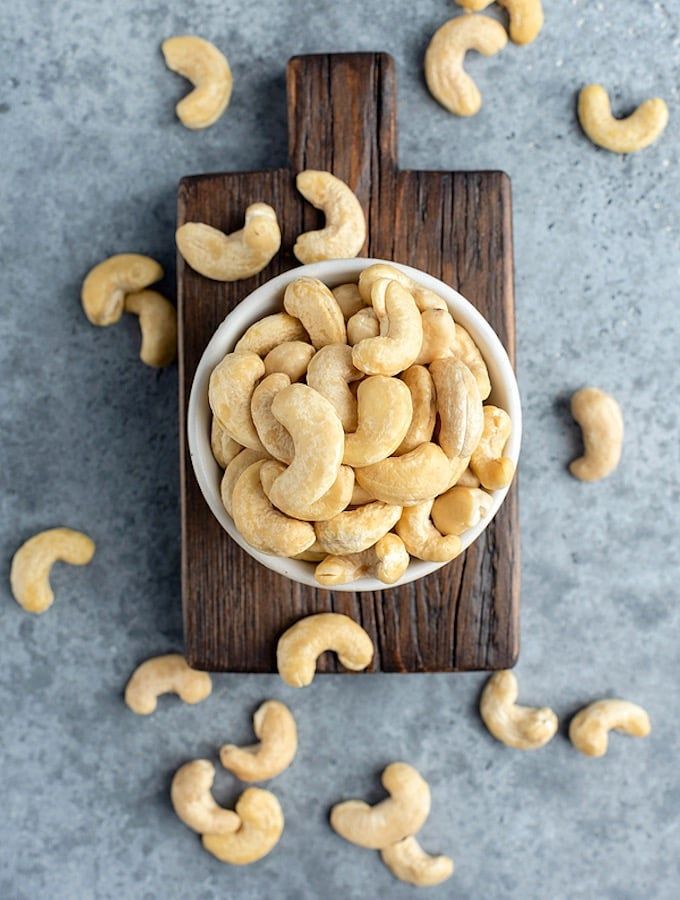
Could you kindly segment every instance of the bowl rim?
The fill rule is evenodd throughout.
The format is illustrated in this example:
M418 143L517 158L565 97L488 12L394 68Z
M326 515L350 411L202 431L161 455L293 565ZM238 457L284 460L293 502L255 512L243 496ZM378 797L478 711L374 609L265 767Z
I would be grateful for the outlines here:
M412 558L404 575L392 585L387 585L374 578L364 577L345 585L323 586L314 579L314 563L262 553L247 543L237 530L221 501L220 488L222 473L212 454L210 439L211 412L208 401L208 384L211 372L253 322L275 311L269 308L277 301L280 309L283 291L289 283L300 277L317 278L332 287L357 279L363 269L375 264L385 264L398 269L420 284L441 296L457 322L470 332L488 367L497 376L492 378L492 395L498 391L504 394L502 405L510 416L513 428L504 452L517 466L522 436L522 413L518 383L507 353L495 331L483 316L464 296L441 280L416 268L389 260L361 257L351 259L331 260L295 267L270 279L245 296L217 327L201 356L193 377L188 403L186 425L187 445L194 473L203 496L215 518L231 538L252 557L267 568L292 580L321 590L347 592L383 591L407 584L433 573L449 563L427 562ZM493 503L488 515L461 536L461 553L474 542L489 525L499 510L511 485L491 493Z

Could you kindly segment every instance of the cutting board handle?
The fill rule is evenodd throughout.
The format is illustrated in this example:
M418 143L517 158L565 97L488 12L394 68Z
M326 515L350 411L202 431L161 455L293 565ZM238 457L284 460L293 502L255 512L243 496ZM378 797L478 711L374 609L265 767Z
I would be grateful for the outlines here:
M290 162L294 172L309 168L328 170L352 186L362 203L368 203L371 182L376 190L382 172L391 177L397 166L396 88L394 59L387 53L328 54L294 56L287 65L287 84Z

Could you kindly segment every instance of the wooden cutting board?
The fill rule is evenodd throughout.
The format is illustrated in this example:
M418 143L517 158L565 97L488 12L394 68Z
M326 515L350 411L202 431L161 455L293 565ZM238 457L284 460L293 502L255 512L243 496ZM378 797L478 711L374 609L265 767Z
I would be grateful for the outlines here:
M275 672L276 637L299 617L322 611L344 612L360 622L372 637L376 650L372 671L427 672L504 668L513 665L518 653L519 538L516 482L493 523L463 555L431 576L400 588L371 593L330 592L299 585L260 566L231 540L211 514L193 474L186 443L186 409L195 369L209 339L226 314L256 287L277 274L299 264L291 252L298 234L323 226L323 217L295 189L295 173L306 168L329 170L352 186L366 211L369 237L362 255L395 260L423 269L455 287L487 318L514 360L514 321L510 182L503 172L443 172L399 171L397 161L395 61L384 52L293 57L287 67L290 167L271 171L198 175L182 179L179 187L178 224L198 220L228 232L242 227L244 211L250 202L265 201L277 210L282 231L282 252L256 277L227 285L199 276L178 257L182 538L182 596L187 659L192 666L212 671ZM331 654L319 659L319 671L343 671ZM463 125L452 120L442 131L442 140L452 140Z

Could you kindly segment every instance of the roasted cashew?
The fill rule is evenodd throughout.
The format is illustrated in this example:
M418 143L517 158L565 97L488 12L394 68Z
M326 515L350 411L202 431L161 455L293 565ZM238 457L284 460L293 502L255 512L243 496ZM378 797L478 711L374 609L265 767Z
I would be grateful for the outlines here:
M232 505L232 500L234 488L242 473L248 468L256 462L267 458L265 451L256 451L248 449L242 449L228 464L222 478L220 490L223 505L228 514L233 518Z
M440 884L452 876L454 869L454 864L452 859L444 855L432 856L426 853L420 846L415 837L409 836L398 842L381 850L381 856L382 860L395 877L404 882L418 886L434 886Z
M632 114L622 119L616 119L612 114L609 97L605 88L598 84L589 84L581 90L578 100L578 117L583 131L594 144L610 151L622 154L640 151L656 141L665 129L669 118L668 107L662 98L648 99L638 106Z
M177 104L175 109L177 116L184 126L190 129L202 129L214 124L226 109L231 97L233 82L232 74L226 57L210 42L197 36L184 35L172 37L164 41L161 48L168 68L186 78L194 85L194 89Z
M151 715L156 709L158 696L167 693L176 693L186 704L195 704L204 700L210 695L213 686L209 673L192 669L181 654L168 654L149 659L138 666L127 683L125 691L125 703L137 715Z
M496 672L489 678L482 692L480 703L480 714L489 732L499 741L510 747L522 750L531 750L538 749L548 743L554 736L558 727L558 718L551 709L521 706L516 703L518 692L517 679L510 670Z
M262 318L249 327L235 346L235 351L252 351L264 358L269 352L284 342L306 341L307 335L299 319L284 312L280 312Z
M462 457L469 457L478 444L482 435L484 424L483 408L477 383L469 369L457 359L451 358L433 360L429 369L435 385L437 397L437 405L440 421L439 444L449 458Z
M176 814L184 824L199 834L209 833L216 834L234 833L240 826L240 820L236 812L223 808L216 803L211 792L215 775L215 768L209 760L199 759L185 764L176 771L171 784L171 801Z
M211 410L225 431L243 447L261 451L263 448L252 420L251 403L253 393L258 382L264 374L264 363L257 354L250 352L228 353L210 375L208 397Z
M293 251L298 260L304 264L330 259L352 258L357 256L361 250L366 239L366 221L362 207L357 198L347 184L327 171L305 170L297 174L296 185L298 190L308 202L318 209L323 210L326 220L325 226L322 230L307 232L298 236Z
M619 405L612 396L594 387L586 387L574 393L571 399L571 413L575 420L581 426L584 448L584 455L572 461L569 467L573 476L583 481L597 481L611 474L619 464L622 448L624 428L623 417Z
M124 310L124 302L126 294L140 291L162 278L163 270L159 263L149 257L137 254L119 254L108 258L91 269L82 283L81 296L82 305L88 319L93 325L108 326L118 322Z
M363 373L352 364L352 348L344 344L327 344L319 350L310 362L307 371L307 384L327 399L333 406L346 432L354 432L357 427L357 401L347 385L362 378Z
M541 0L496 0L499 5L506 8L509 14L509 32L511 40L518 45L523 45L533 42L540 32L544 22L544 17ZM470 11L478 12L489 6L494 0L455 0L459 5Z
M67 528L54 528L39 533L26 540L13 556L10 573L10 585L15 600L25 611L37 614L45 612L53 603L54 595L49 582L50 571L55 562L63 562L73 565L87 565L92 559L95 552L95 543L86 534Z
M411 293L420 312L434 308L447 310L447 306L445 301L434 292L420 285L399 269L383 263L376 263L361 271L358 284L359 291L366 304L372 304L372 289L375 282L382 279L397 281L403 287Z
M207 833L202 836L202 843L204 848L222 862L234 865L247 865L260 859L270 853L281 837L284 827L284 816L280 805L275 795L269 791L252 787L245 790L235 805L236 812L241 822L239 829L231 834L213 834Z
M140 352L140 358L146 365L158 368L168 366L177 358L177 313L174 305L159 293L151 290L146 290L126 295L124 299L124 311L138 315L142 340Z
M358 283L352 282L339 285L331 290L341 310L346 321L367 305L359 292Z
M291 687L306 687L313 681L318 657L325 652L331 651L336 653L341 664L352 671L362 671L370 665L374 651L373 644L369 636L361 626L348 616L335 613L319 613L299 620L284 632L277 644L277 664L279 675Z
M403 506L409 506L439 495L446 490L450 480L450 461L441 448L433 443L427 442L420 445L414 450L400 456L393 456L372 465L356 469L354 475L361 486L378 500Z
M377 317L372 307L367 306L355 313L347 322L346 328L347 332L347 342L351 347L366 339L376 337L380 334L380 325Z
M349 504L352 496L354 485L354 472L349 466L341 466L336 480L328 491L307 508L296 507L296 518L312 522L323 522L336 516L344 510ZM260 472L260 478L265 494L269 496L273 483L285 470L285 466L278 462L268 461L263 466ZM315 550L316 545L309 549Z
M286 705L274 700L269 700L260 705L253 717L253 729L260 742L252 746L242 747L230 744L223 745L220 750L220 760L224 768L234 773L240 780L248 782L259 781L274 778L290 766L297 752L297 731L295 719Z
M366 378L359 385L357 395L358 423L354 432L346 434L343 460L344 464L359 467L371 465L387 458L400 446L410 426L413 413L413 406L409 389L403 381L388 376L377 375Z
M452 347L455 342L455 334L456 328L454 320L448 310L436 309L427 309L421 315L421 321L423 333L423 338L421 348L414 364L423 365L429 365L433 360L453 356Z
M273 483L270 494L272 503L288 515L295 516L298 511L305 511L328 491L337 479L344 451L344 431L332 405L323 397L307 385L293 384L278 393L272 405L273 416L290 432L295 448L295 455L290 465Z
M390 797L372 806L361 800L349 800L333 806L330 815L330 823L334 830L347 841L366 848L382 850L415 833L421 828L430 812L431 798L429 786L415 768L403 762L389 764L382 773L381 782Z
M449 20L436 31L426 51L424 66L426 82L433 97L450 112L460 116L474 116L482 106L482 96L475 83L462 67L467 50L474 50L487 57L496 54L507 45L507 34L504 27L494 19L479 15L465 15Z
M289 464L294 456L294 445L289 433L273 415L271 411L271 407L274 399L279 392L290 385L290 378L281 372L266 376L253 391L251 402L251 417L259 438L266 451L274 458Z
M453 356L463 363L469 368L477 383L481 399L486 400L491 392L491 385L486 364L477 346L467 331L460 324L456 322L455 339L452 349Z
M506 411L494 406L488 405L483 407L484 425L482 435L477 446L472 452L470 458L470 467L483 486L489 490L496 490L506 487L512 480L515 470L515 464L509 457L501 456L511 433L512 425L510 417Z
M269 351L264 360L266 374L282 373L287 375L292 383L299 381L306 375L308 365L315 353L315 349L311 344L301 341L286 341Z
M326 521L315 523L316 538L319 548L332 555L341 555L357 553L370 548L393 528L399 519L403 508L399 506L376 501L361 506L353 510L345 511Z
M402 442L396 450L394 455L402 455L415 449L421 444L431 441L436 422L436 394L432 378L427 369L421 365L410 366L401 376L401 380L407 385L411 394L413 414L408 430Z
M216 417L213 416L211 426L211 450L216 461L222 469L226 469L229 464L243 449L238 443L231 438L223 428Z
M358 553L335 556L328 556L316 567L315 578L320 584L327 586L350 583L365 575L374 577L386 584L394 584L407 570L410 558L400 537L389 532L372 547Z
M352 352L354 365L363 372L370 375L395 375L412 365L419 353L422 343L422 328L421 317L412 295L396 281L379 280L372 286L372 296L384 296L385 314L381 320L380 311L376 310L381 326L380 336L366 339L353 346Z
M231 282L249 278L257 274L265 268L280 248L281 235L275 210L266 203L254 203L246 208L244 227L227 235L222 231L204 223L188 222L179 227L176 232L176 244L181 255L192 269L210 279L223 282Z
M460 554L461 550L460 538L456 535L442 535L434 526L430 517L434 500L430 499L413 506L403 508L401 516L396 526L396 533L403 541L406 549L410 555L422 560L437 562L448 562Z
M493 503L493 498L483 490L456 485L436 498L432 507L431 514L435 526L443 535L460 535L471 528L475 527L489 512Z
M315 541L314 527L308 523L288 517L274 507L264 491L260 478L260 470L265 462L261 460L252 464L240 475L234 487L231 502L234 523L239 532L250 545L263 552L288 557L298 554L309 548Z
M613 730L635 737L645 737L651 732L651 724L647 712L641 707L631 702L618 699L604 699L592 703L579 711L571 720L569 728L569 737L575 748L585 755L599 757L606 754L608 747L608 732Z
M290 283L284 293L284 307L289 314L298 318L309 335L312 344L317 350L329 344L346 342L346 330L344 318L341 310L329 288L320 280L307 277L301 277Z

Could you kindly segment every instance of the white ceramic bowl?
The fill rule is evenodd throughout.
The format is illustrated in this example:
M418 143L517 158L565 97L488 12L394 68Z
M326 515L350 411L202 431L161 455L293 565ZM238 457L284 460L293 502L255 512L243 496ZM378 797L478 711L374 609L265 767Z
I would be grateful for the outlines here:
M266 315L282 310L283 293L289 283L301 276L318 278L330 287L357 280L363 268L378 262L385 262L402 270L414 280L439 294L446 302L455 320L468 330L484 357L493 389L488 401L506 410L512 419L513 429L504 453L517 464L520 446L522 422L520 400L516 379L506 352L497 336L485 319L463 296L441 281L419 270L389 261L361 258L346 260L332 260L299 267L275 277L242 300L220 325L205 349L196 371L189 400L187 429L189 450L195 474L202 492L212 512L225 530L243 549L264 566L293 580L322 589L314 577L314 564L262 553L249 545L240 534L221 503L220 488L222 472L213 457L210 444L211 413L208 401L208 385L211 372L236 343L249 326ZM478 525L461 536L463 549L467 547L483 532L498 511L507 493L506 488L494 492L490 512ZM433 563L413 559L404 575L396 584L405 584L432 573L446 563ZM383 591L387 586L376 579L366 577L350 584L333 586L335 591Z

